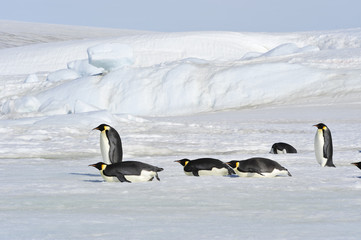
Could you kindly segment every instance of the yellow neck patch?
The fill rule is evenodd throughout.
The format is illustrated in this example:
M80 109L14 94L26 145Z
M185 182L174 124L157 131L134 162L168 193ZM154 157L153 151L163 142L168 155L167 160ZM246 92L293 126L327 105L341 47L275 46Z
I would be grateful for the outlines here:
M236 168L240 167L239 166L239 162L236 162Z
M101 166L101 170L104 170L105 169L107 165L106 164L102 164Z
M185 161L184 166L186 166L189 162L190 161Z
M110 127L109 126L105 126L104 128L104 132L106 130L110 130Z

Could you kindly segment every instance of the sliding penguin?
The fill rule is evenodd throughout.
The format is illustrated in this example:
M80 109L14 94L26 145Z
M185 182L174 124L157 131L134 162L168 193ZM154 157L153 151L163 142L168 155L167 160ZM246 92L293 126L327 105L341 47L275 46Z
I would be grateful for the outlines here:
M217 159L211 158L202 158L198 159L192 160L187 159L183 159L175 161L176 162L180 163L184 168L184 173L189 176L204 176L209 175L218 176L222 176L235 174L234 172L228 165L221 161Z
M99 170L101 175L106 182L141 182L152 181L155 176L158 181L160 181L158 173L164 169L152 165L141 162L135 161L123 161L125 162L120 162L112 164L108 164L101 162L94 164L88 165L94 167Z
M245 160L240 160L242 161L234 160L226 163L233 168L237 175L241 177L266 177L287 176L292 176L288 170L275 161L265 158L261 158L255 157L257 158L252 158Z
M331 132L328 127L324 124L320 123L316 125L312 125L318 128L316 133L314 142L315 154L317 160L319 164L323 167L327 166L328 167L336 167L334 166L332 157L333 155L333 148Z
M297 153L297 151L294 147L289 144L282 142L277 142L279 143L275 143L272 145L270 153L276 154L291 153Z
M100 135L100 147L102 155L104 162L108 164L121 162L123 157L123 154L121 138L116 130L110 126L105 124L102 124L92 130L98 130L101 132Z

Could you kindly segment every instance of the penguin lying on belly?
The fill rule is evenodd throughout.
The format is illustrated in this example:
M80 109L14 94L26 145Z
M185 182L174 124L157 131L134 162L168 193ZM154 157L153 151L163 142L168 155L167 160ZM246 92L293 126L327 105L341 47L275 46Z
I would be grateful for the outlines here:
M289 144L282 142L277 142L279 143L275 143L272 145L270 153L276 154L289 153L297 153L297 151L294 147Z
M202 158L198 159L192 160L187 159L183 159L175 161L176 162L180 163L184 168L184 173L189 176L207 176L205 175L211 176L209 175L218 176L223 176L235 174L235 173L228 165L221 161L217 159L211 158Z
M257 158L252 158L245 160L240 160L242 161L234 160L226 163L233 168L237 175L241 177L265 177L288 176L292 176L288 170L275 161L265 158L261 158L255 157Z
M94 164L88 165L95 167L100 171L101 175L105 181L110 182L141 182L152 181L155 176L158 181L160 181L158 173L164 169L152 165L136 161L124 161L126 162L121 162L113 164L108 164L101 162Z

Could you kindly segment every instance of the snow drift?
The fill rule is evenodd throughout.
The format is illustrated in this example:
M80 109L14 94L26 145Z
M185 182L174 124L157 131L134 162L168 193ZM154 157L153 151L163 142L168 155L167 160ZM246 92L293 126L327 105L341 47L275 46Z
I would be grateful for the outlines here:
M359 30L351 31L321 33L267 34L215 32L193 33L159 33L136 35L105 40L92 40L68 42L61 45L59 43L36 46L36 52L33 45L15 49L5 49L7 59L19 59L19 54L28 60L21 72L26 74L27 65L31 65L32 71L44 72L42 65L48 65L47 84L29 79L25 81L30 89L33 82L38 87L31 96L9 96L1 99L3 114L35 113L40 114L63 114L102 110L107 110L115 114L126 113L137 115L159 116L180 115L228 109L246 108L256 106L297 102L314 96L334 97L352 93L358 94L361 90L360 71L361 42L358 38L361 34ZM62 49L55 56L62 64L45 64L54 57L54 49ZM29 52L37 56L34 60L29 59ZM0 63L4 70L5 60L0 57ZM36 72L29 72L32 77ZM61 69L61 65L68 68Z

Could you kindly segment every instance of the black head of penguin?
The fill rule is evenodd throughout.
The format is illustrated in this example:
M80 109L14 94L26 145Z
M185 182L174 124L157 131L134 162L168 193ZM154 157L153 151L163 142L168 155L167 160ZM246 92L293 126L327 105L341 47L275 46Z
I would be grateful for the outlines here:
M355 163L350 163L352 164L359 168L360 170L361 168L361 162L353 162Z
M318 127L316 128L326 130L327 128L327 126L326 125L322 123L318 123L318 124L312 126Z
M107 130L105 129L110 127L110 126L106 124L100 124L99 126L93 129L93 130L97 130L102 131Z
M179 163L183 166L185 166L191 161L188 159L180 159L182 160L177 160L173 162L178 162Z
M237 166L238 168L237 163L239 164L239 161L234 160L226 163L227 164L232 168L237 168Z
M102 162L97 162L99 163L88 165L96 168L99 170L105 169L104 168L108 165Z

